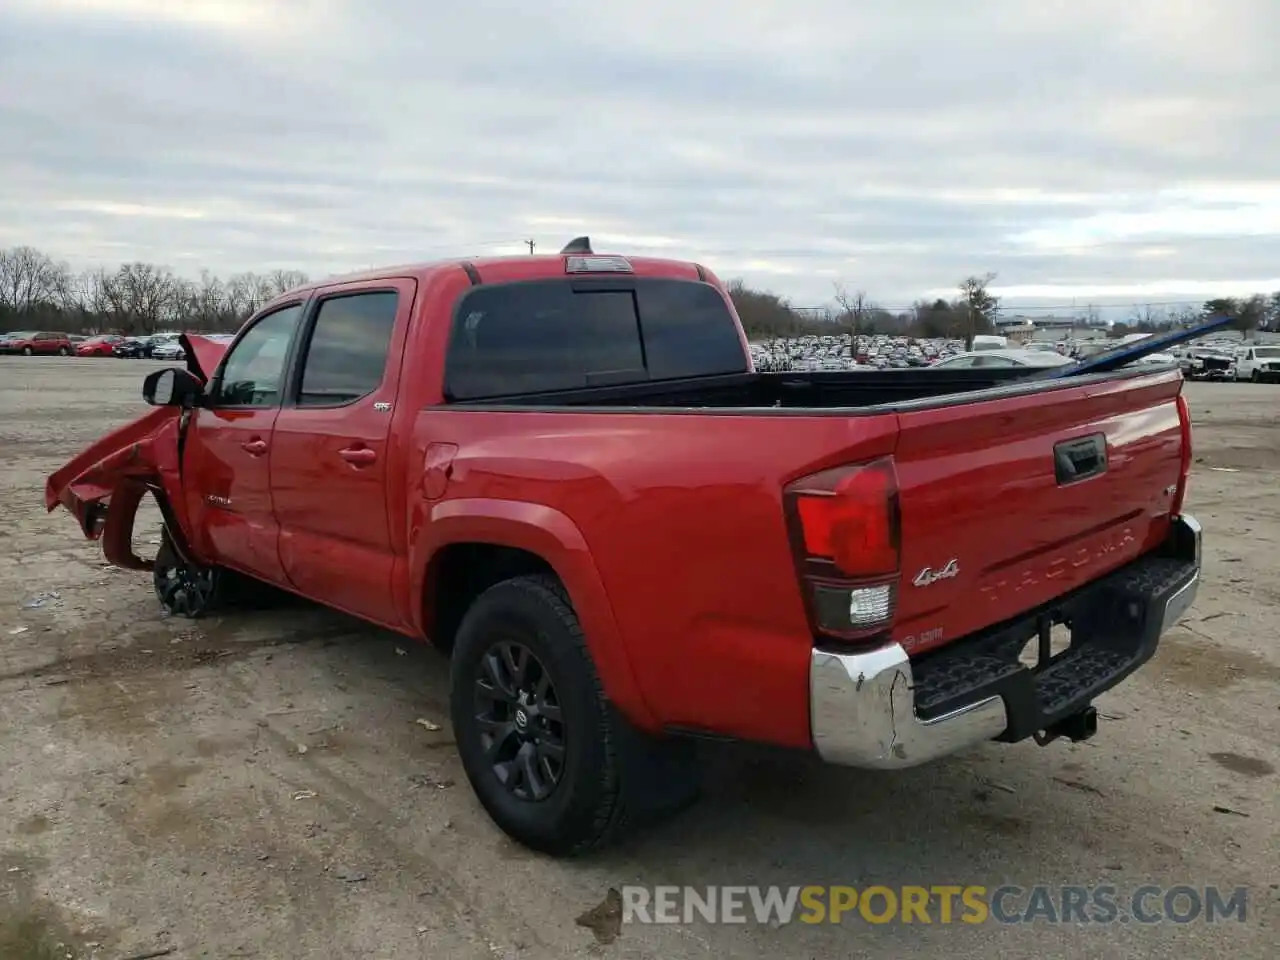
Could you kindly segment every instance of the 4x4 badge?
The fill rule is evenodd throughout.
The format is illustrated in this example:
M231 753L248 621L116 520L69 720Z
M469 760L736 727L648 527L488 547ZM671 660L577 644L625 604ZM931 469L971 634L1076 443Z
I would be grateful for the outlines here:
M920 587L928 586L942 580L956 577L960 571L957 558L952 558L942 568L935 570L928 567L923 568L912 581L915 586Z

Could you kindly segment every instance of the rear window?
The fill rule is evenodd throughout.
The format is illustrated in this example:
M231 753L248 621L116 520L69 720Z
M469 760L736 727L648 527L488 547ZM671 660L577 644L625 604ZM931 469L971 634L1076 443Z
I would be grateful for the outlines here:
M460 301L453 323L446 364L446 393L452 399L461 400L747 371L747 361L733 318L719 292L708 284L674 280L640 279L630 282L599 284L588 281L554 280L476 287Z

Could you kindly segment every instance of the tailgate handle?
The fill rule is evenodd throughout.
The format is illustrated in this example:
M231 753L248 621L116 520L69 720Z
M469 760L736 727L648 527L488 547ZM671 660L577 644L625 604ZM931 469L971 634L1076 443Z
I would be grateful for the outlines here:
M1107 467L1106 436L1100 433L1081 438L1060 442L1054 446L1055 474L1058 485L1069 484L1087 479L1104 473Z

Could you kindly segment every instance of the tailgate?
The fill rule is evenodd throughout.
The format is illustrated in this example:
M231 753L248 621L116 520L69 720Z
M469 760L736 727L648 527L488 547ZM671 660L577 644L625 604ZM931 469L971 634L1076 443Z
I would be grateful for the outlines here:
M1013 617L1087 583L1132 560L1164 539L1181 470L1182 436L1177 401L1183 381L1175 371L1062 387L1017 396L902 412L895 458L900 492L902 573L893 637L914 654Z

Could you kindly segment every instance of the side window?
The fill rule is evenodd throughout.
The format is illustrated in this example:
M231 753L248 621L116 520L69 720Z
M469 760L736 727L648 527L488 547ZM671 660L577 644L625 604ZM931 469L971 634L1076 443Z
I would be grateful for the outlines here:
M654 380L720 374L744 373L747 369L746 358L733 317L720 293L708 284L683 281L651 279L637 284L640 317L649 374Z
M975 358L972 366L980 368L1002 368L1022 365L1006 357L995 355L987 355Z
M574 291L571 284L556 281L521 283L476 288L459 304L450 338L446 368L446 388L451 398L460 400L575 388L618 382L643 382L647 380L634 293L629 290Z
M321 302L307 348L298 406L333 406L351 402L373 392L383 381L398 304L398 294L393 291L379 291L331 297Z
M288 348L301 315L302 305L292 305L262 317L245 333L226 358L213 400L213 406L235 406L268 407L278 404Z
M949 360L939 365L948 368L972 368L975 364L975 357L964 357L953 360Z

